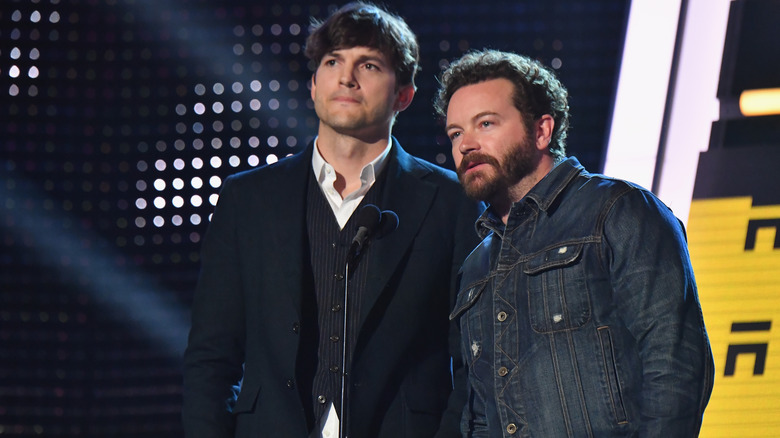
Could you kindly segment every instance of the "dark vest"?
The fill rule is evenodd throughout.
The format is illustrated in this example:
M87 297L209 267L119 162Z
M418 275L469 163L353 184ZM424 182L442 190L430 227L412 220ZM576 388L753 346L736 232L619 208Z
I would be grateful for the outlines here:
M357 261L350 265L349 279L345 280L345 267L348 250L357 230L356 220L358 211L365 205L378 203L386 173L383 170L341 231L330 206L312 172L309 176L306 217L311 280L311 286L303 298L303 309L301 329L301 347L298 358L299 389L305 406L310 430L321 427L319 421L331 400L338 413L341 402L341 369L344 317L343 302L346 284L349 296L348 309L348 362L357 340L359 316L367 274L368 259L372 256L370 242Z

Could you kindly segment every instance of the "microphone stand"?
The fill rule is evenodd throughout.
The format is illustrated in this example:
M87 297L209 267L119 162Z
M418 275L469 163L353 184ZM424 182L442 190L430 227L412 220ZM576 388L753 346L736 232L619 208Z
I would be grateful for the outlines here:
M350 263L353 259L357 260L357 255L352 255L350 250L345 264L344 289L343 305L342 306L343 314L342 347L340 392L341 398L341 402L339 412L339 438L347 438L347 396L348 392L347 377L347 369L348 341L349 337L348 324L349 317L348 314L348 290L350 267Z
M349 414L348 409L349 387L348 382L349 376L348 369L351 365L348 361L349 321L349 293L350 265L357 262L362 254L368 239L374 232L379 231L377 239L394 230L398 225L398 217L393 211L382 211L374 205L368 204L361 209L358 218L359 230L348 252L345 264L343 310L342 350L341 367L341 403L339 411L339 438L348 438Z

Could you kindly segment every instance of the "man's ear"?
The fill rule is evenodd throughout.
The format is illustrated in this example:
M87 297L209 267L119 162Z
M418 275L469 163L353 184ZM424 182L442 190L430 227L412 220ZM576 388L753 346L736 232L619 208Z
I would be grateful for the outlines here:
M553 118L548 114L544 114L534 123L535 131L536 148L539 150L546 150L549 146L555 123Z
M399 112L405 110L411 103L415 94L415 89L413 85L409 84L410 85L403 86L398 90L393 108L394 111Z
M310 91L311 99L314 100L316 84L316 72L312 74L311 79L311 84Z

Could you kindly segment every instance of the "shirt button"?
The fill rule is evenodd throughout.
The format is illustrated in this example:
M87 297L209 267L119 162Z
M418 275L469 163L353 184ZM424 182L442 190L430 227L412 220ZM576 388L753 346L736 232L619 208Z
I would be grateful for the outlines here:
M317 402L321 405L323 405L327 402L327 398L323 395L319 395L317 398Z
M332 312L339 312L341 308L340 304L336 304L331 307Z
M333 365L329 368L331 372L336 373L339 371L339 367L337 365Z
M497 317L498 321L502 322L506 320L508 315L507 314L506 312L502 311L498 313Z
M508 370L507 368L502 366L502 367L499 368L498 372L499 376L503 377L507 375L508 374Z
M511 423L507 425L506 430L509 434L514 434L517 430L517 426L513 423Z
M335 343L339 341L339 336L335 335L329 337L330 341Z
M343 274L337 273L335 275L334 273L334 278L338 281L339 281L343 280L344 276Z

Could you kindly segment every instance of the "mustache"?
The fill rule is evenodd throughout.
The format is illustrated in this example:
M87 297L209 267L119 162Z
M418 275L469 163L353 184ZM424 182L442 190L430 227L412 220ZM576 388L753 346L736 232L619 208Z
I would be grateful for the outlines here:
M497 159L487 154L480 152L472 152L464 156L460 164L456 170L459 175L464 175L468 168L475 164L489 164L495 167L499 168L499 163Z

